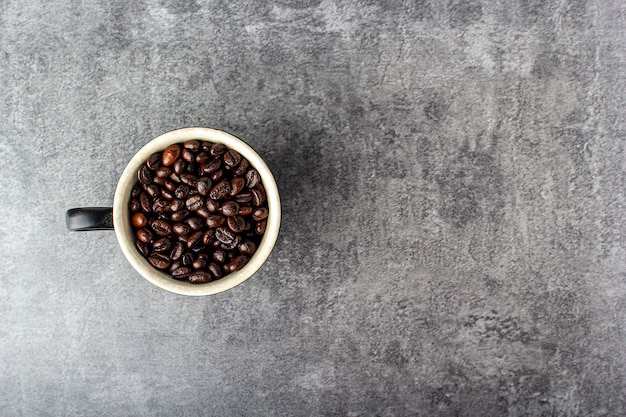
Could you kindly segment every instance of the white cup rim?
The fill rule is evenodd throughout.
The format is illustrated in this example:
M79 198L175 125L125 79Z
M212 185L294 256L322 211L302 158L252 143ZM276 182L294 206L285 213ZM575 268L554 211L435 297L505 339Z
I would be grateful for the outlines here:
M281 218L281 208L279 194L274 177L263 159L247 144L233 135L223 131L204 127L191 127L171 131L156 137L141 148L131 159L122 173L116 188L113 205L113 223L118 242L126 258L138 273L151 283L165 290L178 294L192 296L203 296L216 294L230 289L245 281L258 271L270 255L275 245L279 233ZM171 144L180 143L193 139L223 144L241 154L259 173L266 192L269 212L265 233L255 253L241 270L233 272L218 280L202 284L193 284L186 281L176 280L170 275L156 269L140 254L135 245L135 236L131 226L128 206L130 201L131 190L136 181L137 170L153 153L162 151Z

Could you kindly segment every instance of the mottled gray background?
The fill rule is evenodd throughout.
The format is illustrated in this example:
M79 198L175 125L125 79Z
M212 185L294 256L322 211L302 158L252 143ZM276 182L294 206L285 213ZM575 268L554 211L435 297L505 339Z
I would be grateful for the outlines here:
M0 269L0 415L209 416L618 416L626 414L625 122L626 6L622 0L381 1L281 0L263 2L179 1L0 0ZM245 284L215 297L190 298L167 293L143 280L124 259L112 232L68 233L63 218L68 207L111 205L118 176L135 151L153 137L176 128L199 125L223 129L244 139L261 153L275 174L282 195L284 220L278 243L266 266Z

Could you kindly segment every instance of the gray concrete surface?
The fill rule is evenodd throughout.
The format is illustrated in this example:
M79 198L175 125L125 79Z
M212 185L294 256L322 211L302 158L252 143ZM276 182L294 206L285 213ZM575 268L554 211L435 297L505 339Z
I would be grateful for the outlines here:
M266 2L194 1L0 1L0 269L0 416L195 416L618 416L626 414L626 292L624 239L626 6L623 1L332 1L279 0ZM279 243L265 267L245 284L218 296L191 299L162 291L138 276L123 257L112 232L68 233L63 214L70 207L110 205L119 174L137 149L153 137L175 128L198 125L224 129L244 139L261 153L275 173L285 207Z

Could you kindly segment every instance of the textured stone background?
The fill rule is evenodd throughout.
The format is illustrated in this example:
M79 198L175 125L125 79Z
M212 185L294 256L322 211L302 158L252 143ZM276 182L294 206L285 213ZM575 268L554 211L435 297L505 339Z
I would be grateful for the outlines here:
M334 415L359 416L616 416L626 414L625 137L626 5L620 0L381 1L281 0L263 2L179 1L0 0L0 269L0 415L299 416ZM112 232L68 233L63 216L66 208L111 204L118 176L135 151L153 137L172 129L196 125L222 128L244 139L262 154L276 175L284 206L281 237L267 265L249 281L227 293L207 298L187 298L162 291L141 278L124 259Z

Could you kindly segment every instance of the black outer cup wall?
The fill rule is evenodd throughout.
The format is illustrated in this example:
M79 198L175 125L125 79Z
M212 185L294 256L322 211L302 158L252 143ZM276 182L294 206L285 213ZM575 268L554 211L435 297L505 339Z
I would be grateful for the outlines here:
M113 209L110 207L87 207L85 208L75 208L67 210L66 215L66 223L68 230L73 231L109 230L113 230Z

